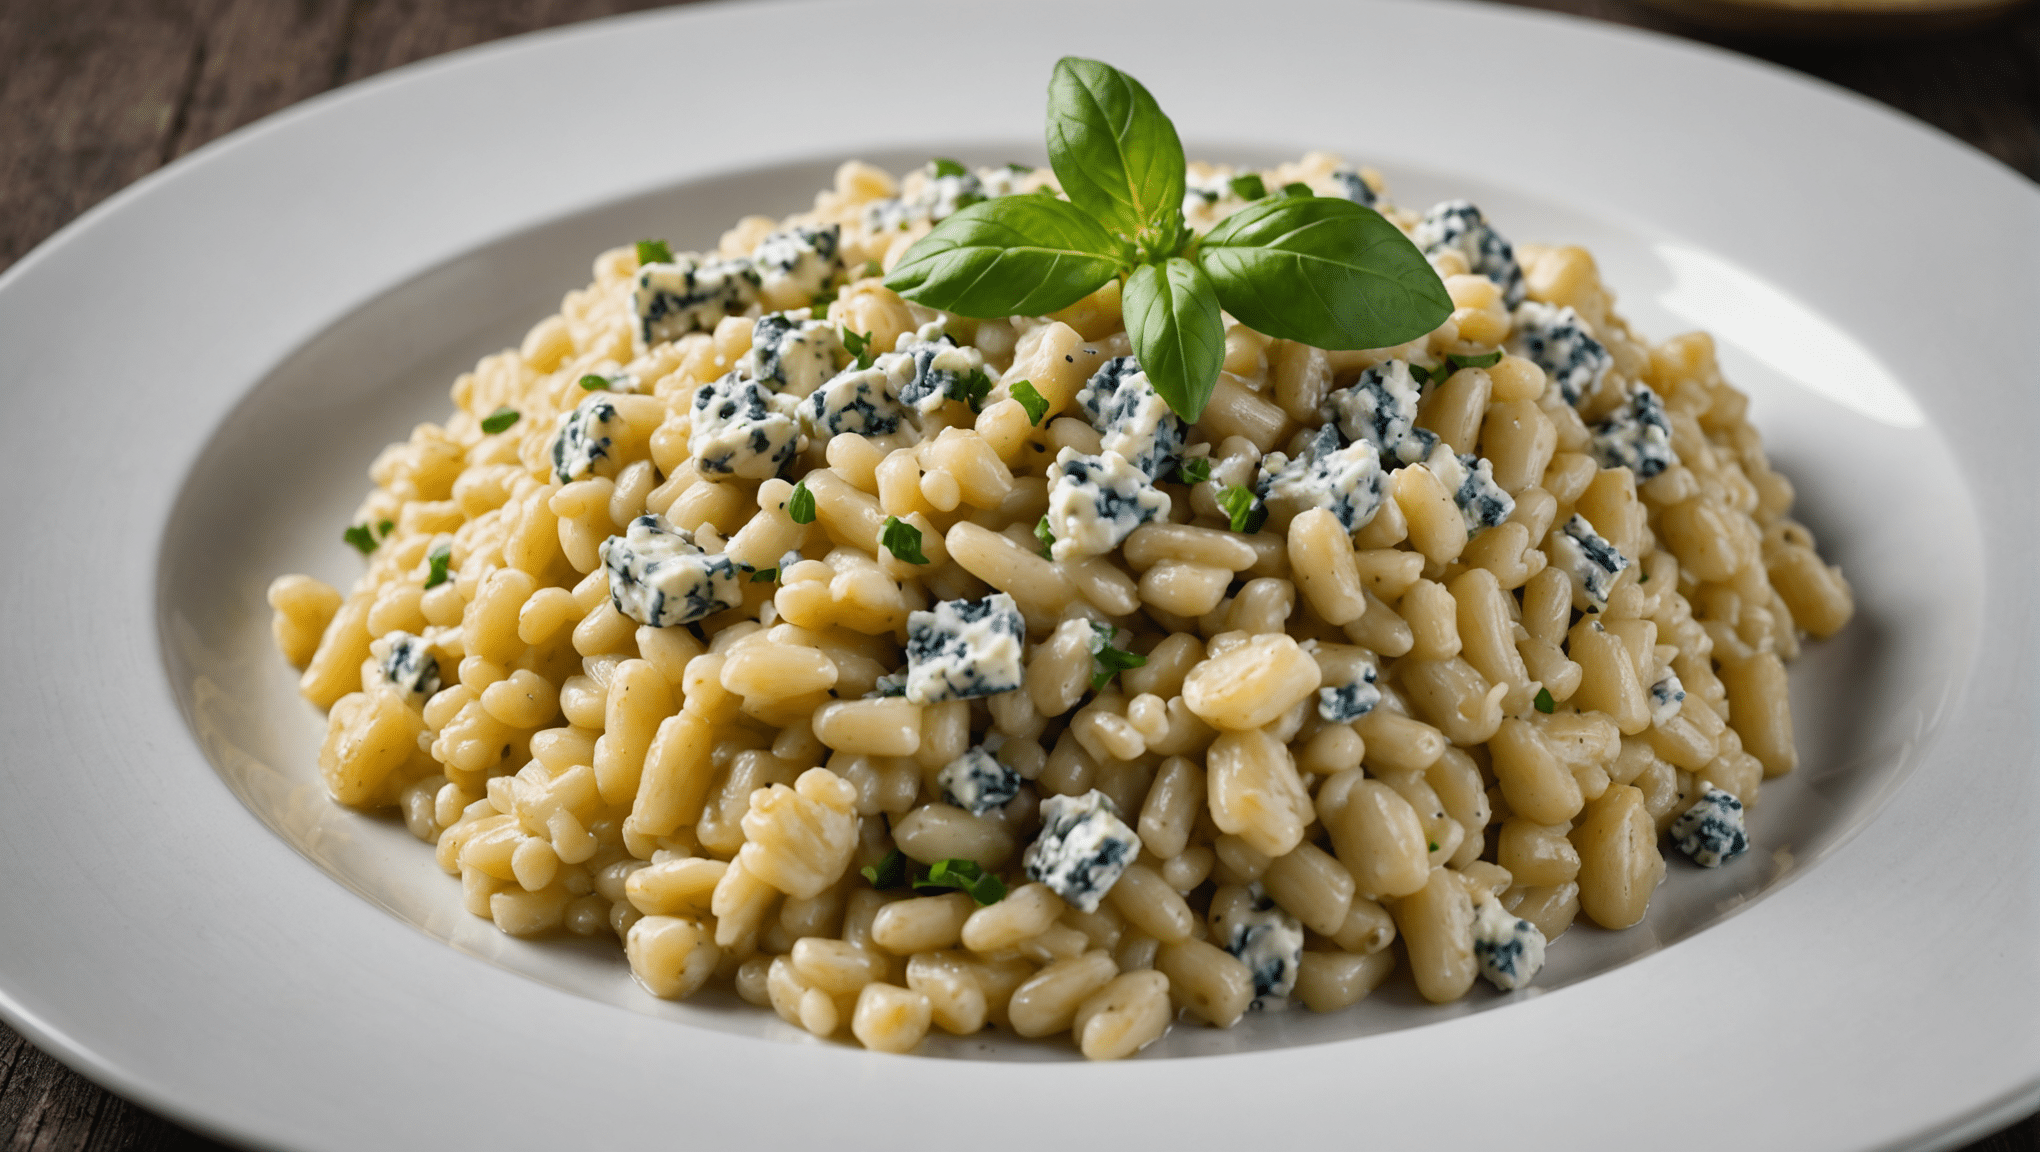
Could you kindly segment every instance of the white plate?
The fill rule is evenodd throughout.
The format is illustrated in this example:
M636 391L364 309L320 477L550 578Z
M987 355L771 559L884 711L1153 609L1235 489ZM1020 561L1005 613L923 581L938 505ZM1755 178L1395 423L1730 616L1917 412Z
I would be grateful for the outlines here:
M913 1147L1267 1140L1457 1149L1503 1136L1516 1146L1946 1147L2040 1101L2034 650L2031 440L2040 427L2028 333L2040 307L2040 194L2001 166L1881 108L1779 71L1683 43L1518 11L1440 3L1256 3L1251 33L1217 0L1148 8L1063 0L1016 7L899 2L710 7L597 23L464 52L312 101L203 150L97 208L0 278L0 470L9 491L0 603L7 754L0 781L0 1015L95 1079L182 1120L253 1143L308 1149L768 1142ZM1678 866L1643 928L1567 934L1537 993L1430 1010L1390 991L1342 1016L1259 1018L1228 1034L1184 1026L1143 1059L1097 1068L987 1038L932 1047L1003 1063L969 1070L813 1042L731 999L668 1005L637 993L607 951L509 940L459 911L456 890L395 824L336 811L312 782L317 724L267 645L263 585L277 571L353 572L339 533L377 447L445 411L449 378L553 308L600 247L650 234L702 246L744 211L797 209L838 159L1038 158L1044 83L1054 57L1072 51L1105 57L1148 82L1198 157L1254 160L1328 146L1380 168L1405 204L1465 193L1517 240L1587 243L1645 333L1710 326L1809 522L1857 583L1859 620L1794 669L1803 768L1766 788L1752 854L1716 875Z

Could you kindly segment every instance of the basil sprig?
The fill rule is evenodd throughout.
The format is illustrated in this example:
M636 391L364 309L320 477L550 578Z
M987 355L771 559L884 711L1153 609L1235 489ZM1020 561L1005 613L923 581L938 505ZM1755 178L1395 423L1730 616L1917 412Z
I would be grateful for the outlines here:
M1046 137L1050 161L1067 200L1050 195L1001 197L964 207L911 247L886 279L886 286L919 304L977 318L1043 314L1069 307L1116 278L1122 282L1122 310L1130 340L1147 379L1180 417L1195 422L1208 402L1223 363L1223 311L1264 334L1330 349L1378 348L1404 343L1436 328L1453 310L1444 286L1414 244L1377 212L1342 199L1312 196L1303 185L1287 185L1279 196L1262 195L1201 238L1183 220L1186 163L1175 127L1140 82L1098 61L1065 56L1050 76Z

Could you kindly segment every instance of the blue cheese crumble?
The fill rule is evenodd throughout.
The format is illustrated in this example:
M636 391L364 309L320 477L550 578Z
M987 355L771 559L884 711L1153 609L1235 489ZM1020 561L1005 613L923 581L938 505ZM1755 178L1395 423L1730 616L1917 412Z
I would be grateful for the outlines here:
M782 313L766 314L754 324L748 369L751 377L782 394L798 398L808 397L835 373L837 357L842 347L836 326L824 320L798 318L798 314Z
M800 400L768 391L756 381L744 378L737 370L697 389L691 411L689 449L701 474L730 475L757 480L771 478L800 449L801 439L795 416Z
M995 758L985 747L976 746L938 771L936 781L945 801L980 817L1003 807L1018 795L1021 779L1018 773Z
M1613 356L1591 333L1586 322L1569 306L1558 307L1534 301L1516 306L1512 318L1512 333L1508 343L1510 350L1539 364L1558 386L1566 403L1577 405L1583 396L1592 391L1613 366Z
M901 197L876 200L864 206L862 222L866 231L872 233L906 230L921 222L938 222L972 204L1016 192L1019 185L1034 170L1018 166L978 169L974 172L944 174L932 161L920 171L918 184L910 178L908 191Z
M1715 867L1747 851L1749 843L1745 828L1743 804L1732 794L1709 784L1700 799L1675 820L1669 831L1678 847L1702 867Z
M1547 941L1541 931L1531 922L1516 917L1491 896L1477 903L1473 926L1473 952L1481 975L1501 991L1512 991L1528 985L1544 965Z
M1353 386L1332 392L1321 406L1320 415L1328 423L1335 423L1348 441L1366 441L1374 446L1387 470L1425 460L1439 441L1435 433L1415 427L1421 394L1404 360L1392 360L1365 370Z
M1185 436L1183 425L1140 369L1136 357L1126 356L1109 359L1076 395L1076 402L1101 436L1102 450L1116 452L1153 479L1160 479L1167 467L1180 456Z
M1386 480L1375 445L1363 439L1341 447L1338 427L1326 424L1293 461L1280 452L1268 454L1261 462L1257 489L1271 509L1294 516L1313 508L1329 509L1349 533L1359 530L1372 520L1385 498Z
M641 267L636 275L631 299L637 342L647 348L696 331L710 331L723 317L743 314L755 303L762 280L752 261L741 259L703 261L695 254L682 254L672 263L655 263Z
M1247 967L1253 980L1255 997L1250 1007L1259 1011L1283 1007L1293 990L1300 970L1305 934L1301 922L1277 905L1258 882L1247 887L1248 901L1239 901L1226 908L1214 926L1216 941Z
M821 292L843 266L840 254L840 225L832 224L822 227L796 226L768 234L754 250L752 261L764 292L776 298L813 296Z
M1664 725L1680 715L1686 693L1680 680L1673 670L1666 668L1662 677L1651 685L1649 691L1649 701L1654 725Z
M1056 540L1050 552L1058 562L1108 553L1143 523L1166 520L1171 506L1170 496L1155 487L1148 475L1117 452L1107 451L1098 457L1085 455L1066 445L1048 470L1049 492L1047 519Z
M901 697L905 695L908 674L905 668L878 677L872 688L866 692L864 698Z
M1381 701L1382 694L1377 685L1378 673L1372 665L1362 665L1360 678L1345 684L1323 686L1318 691L1318 715L1328 723L1346 723L1363 717Z
M549 450L553 472L561 484L591 477L598 461L607 458L615 434L622 432L623 424L615 404L598 392L586 397L576 408L559 416Z
M1426 256L1435 256L1449 249L1460 252L1472 273L1488 278L1502 290L1505 305L1513 309L1524 300L1526 290L1523 276L1510 243L1488 224L1477 207L1465 200L1440 202L1429 210L1411 233L1411 239Z
M1547 552L1551 563L1571 575L1575 596L1575 606L1585 610L1599 611L1605 609L1618 576L1629 564L1628 559L1607 540L1599 536L1590 522L1575 513L1563 526L1550 537Z
M1356 169L1349 168L1338 168L1330 173L1329 179L1338 196L1369 208L1377 207L1379 196Z
M709 554L695 544L691 533L675 529L661 516L649 514L632 519L625 535L608 537L600 547L601 562L607 571L611 601L616 610L640 624L655 627L670 627L694 621L743 603L737 564L724 553Z
M1081 796L1050 796L1040 803L1041 833L1022 855L1022 866L1029 878L1054 890L1069 905L1084 913L1095 912L1103 898L1132 862L1140 848L1137 834L1121 820L1114 802L1095 788Z
M398 629L377 638L370 646L371 655L377 662L383 682L391 686L412 703L420 703L441 689L442 680L437 661L428 642L421 637Z
M959 346L943 332L941 320L923 326L915 333L902 335L894 352L878 356L874 367L886 374L889 387L900 402L925 416L937 412L948 399L966 400L975 378L984 377L984 354L974 347ZM988 392L991 383L988 378L979 381Z
M1023 618L1013 598L1002 591L980 600L959 599L938 602L932 611L912 611L908 622L906 699L921 704L993 695L1020 688L1023 679L1022 650L1025 629Z
M1648 386L1638 383L1633 385L1627 401L1592 428L1591 451L1603 468L1628 467L1639 482L1655 477L1678 460L1671 444L1671 427L1663 403Z
M1512 497L1493 480L1491 461L1471 454L1455 455L1448 446L1440 443L1426 461L1426 466L1452 494L1464 520L1469 538L1484 529L1503 524L1514 511L1515 503Z
M799 413L804 430L819 440L847 433L875 436L895 433L908 418L908 412L896 399L886 370L875 365L866 369L850 368L830 379L802 402Z

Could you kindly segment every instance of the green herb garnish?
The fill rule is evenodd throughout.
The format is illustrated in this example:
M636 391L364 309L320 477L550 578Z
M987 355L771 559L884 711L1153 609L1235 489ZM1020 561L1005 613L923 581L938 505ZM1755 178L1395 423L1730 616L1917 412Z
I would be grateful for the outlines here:
M1293 182L1283 186L1282 195L1289 198L1304 197L1309 197L1315 194L1308 184L1300 182Z
M1539 713L1552 714L1555 710L1555 701L1547 689L1541 687L1532 704Z
M1066 56L1052 70L1047 111L1047 152L1067 200L1050 195L1000 197L959 210L909 249L884 283L916 303L976 318L1047 314L1074 304L1116 278L1122 281L1122 309L1131 343L1151 384L1180 417L1195 422L1208 401L1224 360L1223 310L1260 333L1337 351L1401 344L1436 328L1453 310L1443 284L1415 246L1379 213L1341 198L1294 195L1259 198L1199 238L1184 223L1185 163L1177 130L1146 89L1131 77L1097 61Z
M1208 457L1196 457L1179 460L1175 473L1180 482L1192 485L1209 481L1211 477L1211 464Z
M1010 386L1009 391L1012 398L1022 404L1029 417L1030 425L1038 425L1049 410L1050 404L1028 380L1021 380Z
M492 435L503 432L518 422L521 417L519 412L507 406L502 406L481 421L481 428L484 433Z
M656 263L673 263L674 256L665 240L641 240L636 243L636 254L640 266Z
M1435 841L1428 841L1428 848L1430 852L1435 852L1439 850L1439 844Z
M1249 173L1230 179L1229 186L1234 195L1246 201L1260 200L1268 194L1262 176L1254 173Z
M1236 533L1248 534L1257 533L1266 519L1267 513L1265 504L1259 501L1251 489L1241 486L1228 486L1217 493L1217 502L1229 516L1231 529Z
M838 297L840 292L836 289L832 288L813 296L809 304L811 318L825 320L828 308Z
M1052 558L1052 548L1056 540L1047 516L1043 515L1037 525L1033 533L1041 544L1041 553L1044 558Z
M846 327L842 331L842 342L846 350L856 358L856 368L861 369L869 369L875 362L875 356L870 350L873 334L853 332Z
M1116 648L1107 642L1092 656L1096 670L1090 679L1093 690L1100 690L1120 672L1145 665L1147 659L1144 655Z
M907 882L907 863L904 854L896 849L888 853L877 865L868 865L860 869L860 873L876 888L882 890L898 888Z
M1465 368L1484 368L1491 367L1498 363L1504 354L1499 349L1484 355L1473 356L1448 355L1446 359L1452 372Z
M790 519L797 524L810 524L816 519L815 497L802 480L795 485L787 504L787 512Z
M611 378L596 374L588 374L581 376L578 382L580 388L586 391L612 391L614 382Z
M925 877L915 879L912 886L917 891L953 889L964 891L980 906L994 904L1005 898L1008 889L996 874L984 871L975 861L962 858L950 858L937 861Z
M893 516L888 516L883 524L880 538L882 546L898 560L917 565L927 565L929 561L922 552L922 535L919 529Z
M974 413L980 411L984 400L989 394L994 384L984 371L976 371L967 376L957 378L946 386L945 393L949 398L967 403Z
M958 161L946 158L934 158L930 163L934 174L937 178L944 177L959 177L969 175L968 169Z
M778 567L755 570L750 577L750 583L770 583L778 580Z
M451 551L450 544L442 543L430 551L427 556L429 567L428 574L423 586L427 591L448 582L450 578L449 568Z
M365 556L373 553L379 545L380 539L367 524L349 526L343 533L343 540Z

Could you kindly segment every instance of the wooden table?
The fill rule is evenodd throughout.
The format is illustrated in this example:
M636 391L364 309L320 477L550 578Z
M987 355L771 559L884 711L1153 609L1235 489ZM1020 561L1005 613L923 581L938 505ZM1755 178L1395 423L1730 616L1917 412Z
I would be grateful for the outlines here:
M417 60L509 35L656 5L630 0L294 0L0 0L0 168L0 270L8 266L61 226L117 190L225 133L320 92ZM1523 0L1533 6L1685 35L1760 57L1858 91L1958 136L2033 179L2040 180L2040 7L2030 6L1986 28L1941 36L1843 42L1769 41L1706 31L1620 0ZM90 1084L0 1025L0 1152L53 1152L221 1148ZM2040 1115L1968 1146L1963 1152L2040 1152Z

